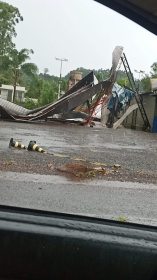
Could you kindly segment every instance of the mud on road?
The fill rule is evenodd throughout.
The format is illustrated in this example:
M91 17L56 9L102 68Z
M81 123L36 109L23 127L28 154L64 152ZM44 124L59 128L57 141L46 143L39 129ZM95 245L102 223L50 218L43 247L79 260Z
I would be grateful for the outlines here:
M0 171L10 171L41 174L58 174L69 177L72 180L80 180L85 179L92 180L93 177L102 180L131 181L147 183L157 183L157 178L156 158L157 150L157 135L145 132L125 129L121 128L117 130L109 129L96 126L92 128L69 124L34 124L22 123L6 122L0 121ZM8 149L9 141L12 136L16 141L20 141L27 146L30 140L34 140L42 147L48 152L45 155L37 152L30 152L26 150L19 150L14 148ZM89 173L91 165L101 167L104 172ZM87 167L87 176L83 176L84 172L72 167L75 165ZM114 167L115 163L118 167Z

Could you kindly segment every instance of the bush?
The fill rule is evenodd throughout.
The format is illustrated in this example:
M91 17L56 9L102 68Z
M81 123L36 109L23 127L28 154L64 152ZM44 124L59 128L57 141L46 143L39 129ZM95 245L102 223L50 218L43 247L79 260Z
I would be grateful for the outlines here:
M34 102L31 98L26 98L24 104L23 102L23 107L27 109L34 109L38 107L39 107L39 103L38 102Z

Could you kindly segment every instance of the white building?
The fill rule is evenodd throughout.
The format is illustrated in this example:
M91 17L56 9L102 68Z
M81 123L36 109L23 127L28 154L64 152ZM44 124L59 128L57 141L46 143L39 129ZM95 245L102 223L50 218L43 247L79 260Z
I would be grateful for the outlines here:
M157 91L157 78L152 78L151 80L150 78L151 86L152 91Z
M3 83L0 87L0 97L11 102L13 102L13 91L14 89L12 85L5 85ZM25 91L26 93L25 87L17 86L16 87L15 100L20 101L18 102L23 102L24 100Z

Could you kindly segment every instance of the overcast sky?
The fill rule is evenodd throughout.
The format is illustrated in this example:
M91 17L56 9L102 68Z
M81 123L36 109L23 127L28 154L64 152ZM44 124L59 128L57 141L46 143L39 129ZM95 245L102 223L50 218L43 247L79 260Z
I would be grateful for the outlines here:
M91 0L8 0L4 1L18 7L25 21L19 23L16 28L17 32L16 45L18 49L25 48L32 48L34 51L31 61L37 64L42 73L44 68L49 68L50 74L59 75L59 62L55 60L55 57L67 58L69 60L63 64L63 75L70 71L80 67L84 67L90 69L110 68L112 51L116 45L124 46L124 50L132 69L143 70L149 73L151 64L157 60L157 37L136 24L115 12Z

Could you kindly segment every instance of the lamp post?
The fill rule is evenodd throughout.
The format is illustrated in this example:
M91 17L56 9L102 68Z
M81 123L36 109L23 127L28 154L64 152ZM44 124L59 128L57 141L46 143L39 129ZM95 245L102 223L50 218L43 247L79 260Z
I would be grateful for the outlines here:
M60 61L60 74L59 78L58 91L58 100L60 98L61 86L62 71L62 64L63 62L67 62L69 60L65 58L54 58L59 61Z

